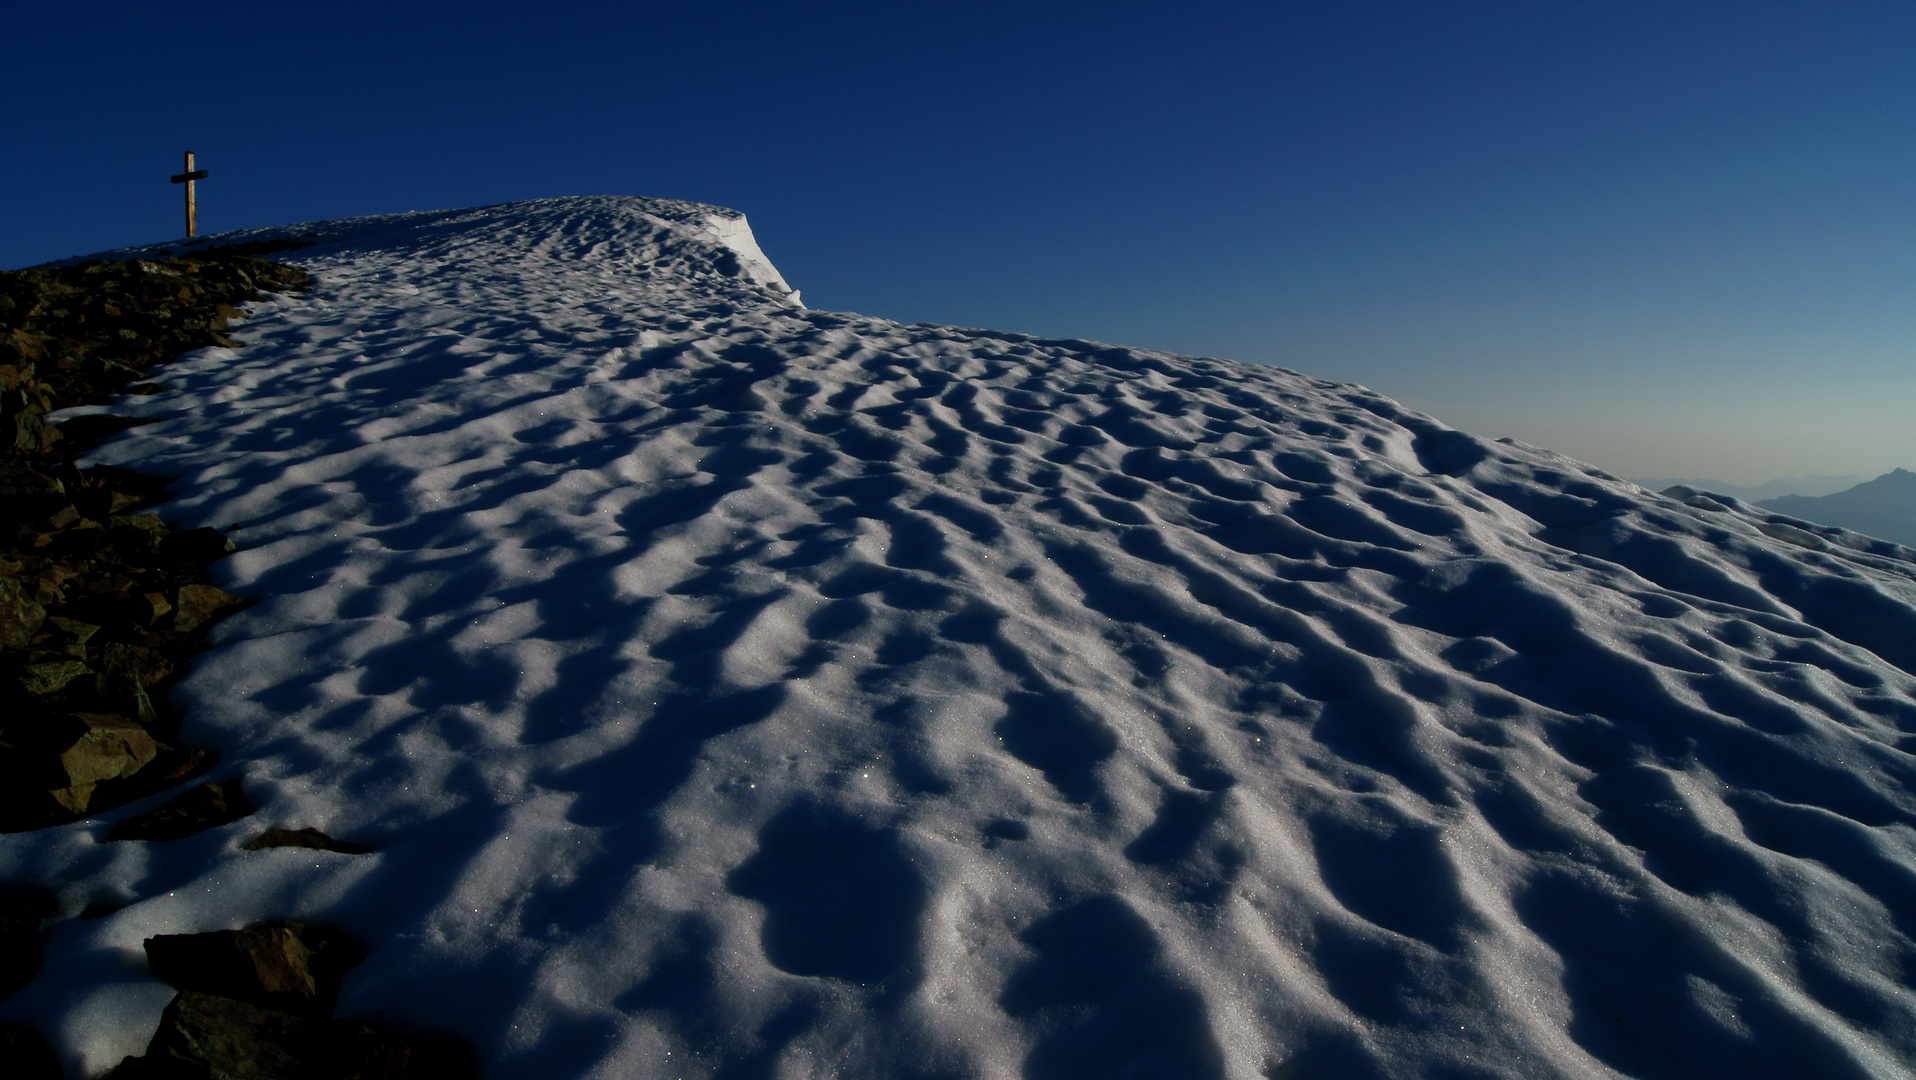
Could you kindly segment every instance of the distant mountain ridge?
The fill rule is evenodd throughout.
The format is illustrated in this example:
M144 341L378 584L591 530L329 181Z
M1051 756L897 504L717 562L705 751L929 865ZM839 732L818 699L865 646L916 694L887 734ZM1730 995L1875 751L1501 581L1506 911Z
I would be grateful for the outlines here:
M1716 479L1694 477L1630 478L1632 482L1653 491L1662 492L1676 485L1733 496L1748 503L1788 496L1823 496L1843 491L1863 482L1864 477L1853 475L1813 475L1772 479L1755 486L1734 484Z
M1816 497L1790 495L1757 502L1762 507L1822 524L1833 525L1911 546L1916 546L1916 472L1898 468L1877 478L1837 493Z

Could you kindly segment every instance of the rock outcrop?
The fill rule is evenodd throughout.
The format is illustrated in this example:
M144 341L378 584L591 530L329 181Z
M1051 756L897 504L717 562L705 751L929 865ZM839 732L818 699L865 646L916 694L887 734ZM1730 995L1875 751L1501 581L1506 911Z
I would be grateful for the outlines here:
M470 1057L431 1039L412 1038L364 1024L329 1018L344 975L364 954L364 949L338 930L278 919L242 929L190 935L158 935L143 942L153 973L180 991L167 1007L144 1056L129 1058L108 1075L114 1080L451 1080L475 1075Z
M0 832L68 823L178 785L214 766L215 755L179 742L179 716L166 706L164 692L205 645L206 628L246 603L209 582L206 568L236 548L214 528L179 530L143 509L163 500L167 479L107 466L80 468L73 457L99 439L142 422L95 412L52 424L46 415L75 406L106 403L111 393L154 394L169 388L146 379L152 366L191 348L235 345L223 335L241 302L307 285L303 270L251 257L304 243L229 246L176 259L103 262L0 274ZM144 942L153 973L180 991L167 1008L144 1056L129 1058L109 1074L120 1080L458 1080L475 1074L472 1056L454 1042L330 1018L341 981L366 950L339 931L277 919L240 930L153 937ZM237 777L191 787L158 807L116 823L105 840L156 843L176 840L250 815L254 809ZM60 906L42 885L0 883L0 998L24 987L41 968L40 927ZM0 1062L25 1080L59 1080L59 1065L42 1037L30 1028L0 1024ZM308 828L270 827L244 848L298 847L355 855L372 850ZM101 918L124 905L95 902L80 917Z
M151 367L189 348L234 344L223 334L245 300L305 285L305 273L294 267L215 251L198 258L101 262L0 274L0 830L15 831L71 821L175 785L213 766L211 754L178 744L177 719L164 705L164 691L203 646L206 627L244 603L210 583L205 568L234 548L230 540L213 529L175 530L155 514L138 512L162 499L167 480L112 467L79 468L72 455L135 421L94 413L51 424L46 415L74 406L104 403L112 393L157 393L166 388L146 380Z

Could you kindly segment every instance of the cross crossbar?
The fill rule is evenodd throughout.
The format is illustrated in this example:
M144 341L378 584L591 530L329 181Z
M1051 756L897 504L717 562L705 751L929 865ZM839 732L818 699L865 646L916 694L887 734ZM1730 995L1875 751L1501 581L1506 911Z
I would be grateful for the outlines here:
M172 183L180 183L198 180L207 178L210 173L206 170L196 170L196 171L175 175L170 178Z

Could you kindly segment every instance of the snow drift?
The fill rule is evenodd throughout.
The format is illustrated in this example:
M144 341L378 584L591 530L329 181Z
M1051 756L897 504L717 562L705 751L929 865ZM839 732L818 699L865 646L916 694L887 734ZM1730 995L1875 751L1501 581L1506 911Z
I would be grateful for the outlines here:
M115 405L156 419L93 455L179 476L163 514L186 525L243 526L219 584L260 604L226 621L180 691L192 742L219 748L262 808L256 817L170 845L96 844L118 816L0 840L0 874L52 884L64 902L45 973L3 1011L37 1024L90 1072L141 1049L171 991L141 969L140 940L279 917L339 923L372 944L338 1010L460 1032L496 1077L1893 1077L1916 1060L1916 793L1916 552L1693 493L1659 496L1544 450L1471 438L1362 388L1239 363L801 309L734 213L661 200L589 197L298 226L328 241L294 255L319 281L311 297L255 306L238 350L205 349L166 370L179 392ZM238 847L263 826L312 827L378 848L367 856ZM97 921L71 917L102 898L128 905Z

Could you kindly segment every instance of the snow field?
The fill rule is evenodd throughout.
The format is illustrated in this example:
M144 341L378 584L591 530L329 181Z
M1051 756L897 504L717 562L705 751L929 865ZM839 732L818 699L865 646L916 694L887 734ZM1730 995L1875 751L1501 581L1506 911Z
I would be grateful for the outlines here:
M161 515L188 525L242 526L219 585L261 603L225 621L181 689L191 742L219 749L262 810L235 824L168 845L95 844L118 816L0 840L0 874L57 884L68 915L104 896L132 902L108 918L55 924L48 973L0 1012L40 1024L90 1073L141 1049L171 991L142 971L140 940L282 916L341 923L373 945L337 1010L459 1032L499 1077L1889 1077L1910 1075L1916 799L1916 563L1910 550L1693 493L1659 497L1545 450L1476 440L1359 387L1223 361L803 309L730 212L660 200L597 197L308 225L330 241L291 255L319 279L311 295L256 305L237 350L203 350L165 370L177 393L116 403L115 411L164 418L109 442L94 458L180 476ZM276 823L376 845L369 857L238 846Z

